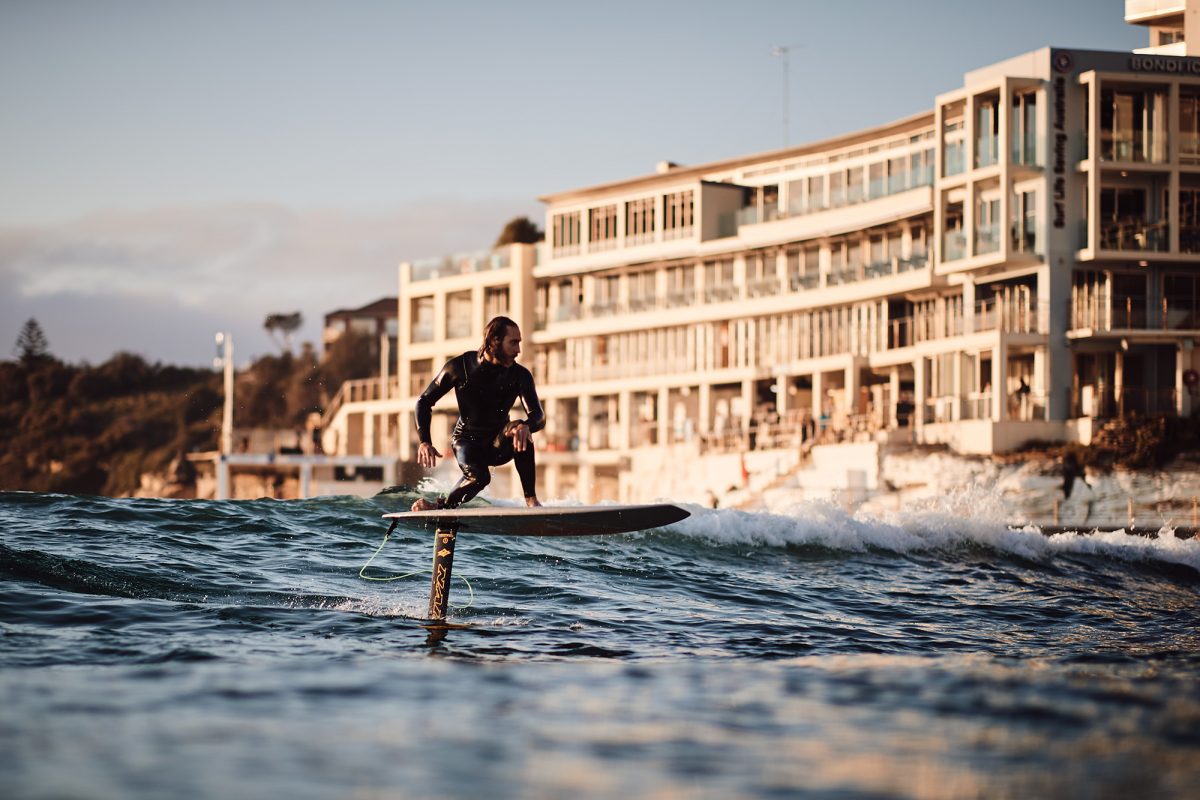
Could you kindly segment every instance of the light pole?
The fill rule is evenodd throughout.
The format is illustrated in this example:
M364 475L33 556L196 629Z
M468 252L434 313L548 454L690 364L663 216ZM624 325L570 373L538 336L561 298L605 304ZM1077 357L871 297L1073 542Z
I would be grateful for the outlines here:
M218 355L214 360L214 366L223 368L224 401L220 442L220 458L217 464L217 500L229 499L230 494L230 469L227 459L233 450L233 343L231 334L226 332L218 332L215 337Z
M771 47L771 55L782 59L782 99L783 117L782 121L783 131L783 147L786 148L789 144L789 52L798 45L779 45Z
M223 378L224 398L220 448L221 455L230 455L233 450L233 343L231 333L219 332L214 336L219 355L214 360L214 366L221 366L223 370Z

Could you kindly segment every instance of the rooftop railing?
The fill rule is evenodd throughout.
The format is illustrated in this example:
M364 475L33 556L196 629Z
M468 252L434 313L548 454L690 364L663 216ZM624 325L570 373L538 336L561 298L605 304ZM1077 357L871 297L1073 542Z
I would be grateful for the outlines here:
M1117 221L1102 222L1100 228L1100 249L1107 250L1144 252L1165 252L1169 245L1169 230L1166 221L1150 222L1138 219L1126 219Z
M906 272L918 269L924 269L928 264L928 253L915 253L906 258L897 259L897 272Z
M733 284L724 284L722 285L715 285L706 287L704 291L705 301L710 303L717 302L725 302L734 300L738 298L739 292L738 287Z
M1149 304L1146 295L1125 295L1107 303L1096 300L1076 304L1072 306L1070 318L1072 329L1089 329L1101 331L1122 330L1194 330L1200 328L1200 298L1164 296Z
M1000 330L1004 332L1035 333L1040 330L1039 315L1039 305L1036 300L1022 301L1012 300L1006 302L994 297L977 301L975 307L975 317L974 326L976 331Z
M789 277L789 290L795 291L815 289L819 286L820 278L819 273L814 272L803 274L794 274Z
M944 233L943 256L943 261L949 261L960 260L966 256L966 247L967 241L965 232L960 230L952 230Z
M480 250L412 262L411 280L415 282L454 275L481 272L507 268L511 262L507 250L494 251L490 250Z
M982 226L976 230L975 245L975 250L976 254L984 254L998 252L1000 249L1000 233L999 225L995 223L987 226Z
M779 294L781 290L781 286L780 279L776 276L770 276L747 282L747 292L748 296L754 298Z

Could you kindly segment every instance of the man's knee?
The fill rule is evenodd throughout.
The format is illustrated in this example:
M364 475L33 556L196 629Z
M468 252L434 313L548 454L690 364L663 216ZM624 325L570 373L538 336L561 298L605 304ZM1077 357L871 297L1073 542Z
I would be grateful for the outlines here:
M485 488L491 482L491 473L489 468L485 467L469 467L463 470L463 471L468 480L480 489Z

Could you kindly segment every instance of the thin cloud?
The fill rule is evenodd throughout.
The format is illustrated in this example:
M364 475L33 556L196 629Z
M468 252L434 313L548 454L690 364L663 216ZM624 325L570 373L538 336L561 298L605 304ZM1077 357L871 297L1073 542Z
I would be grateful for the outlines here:
M47 329L67 332L54 352L62 358L100 360L118 349L134 350L154 360L193 363L209 359L207 343L202 357L184 344L190 336L211 342L212 325L221 323L247 331L243 349L258 354L274 347L260 326L267 313L301 310L307 320L299 338L318 342L323 315L338 308L358 306L397 291L397 266L401 261L489 246L507 219L522 213L537 213L528 202L465 202L445 199L415 203L389 215L357 215L340 211L302 211L266 204L158 208L145 211L95 214L66 224L0 229L0 286L6 297L0 305L6 319L37 317ZM182 337L154 335L164 321L184 330Z

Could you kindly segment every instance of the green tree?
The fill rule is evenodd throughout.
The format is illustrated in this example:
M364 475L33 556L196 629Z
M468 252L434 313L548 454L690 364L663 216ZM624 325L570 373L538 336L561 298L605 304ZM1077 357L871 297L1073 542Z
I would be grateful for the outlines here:
M42 328L35 318L30 318L25 323L17 339L15 348L22 364L29 365L41 361L50 357L48 340Z
M533 244L544 240L544 234L535 223L525 216L521 216L508 221L495 243L494 247L515 243Z
M264 327L270 334L282 351L291 352L294 334L303 325L303 317L300 311L287 314L274 313L267 316L264 322Z

